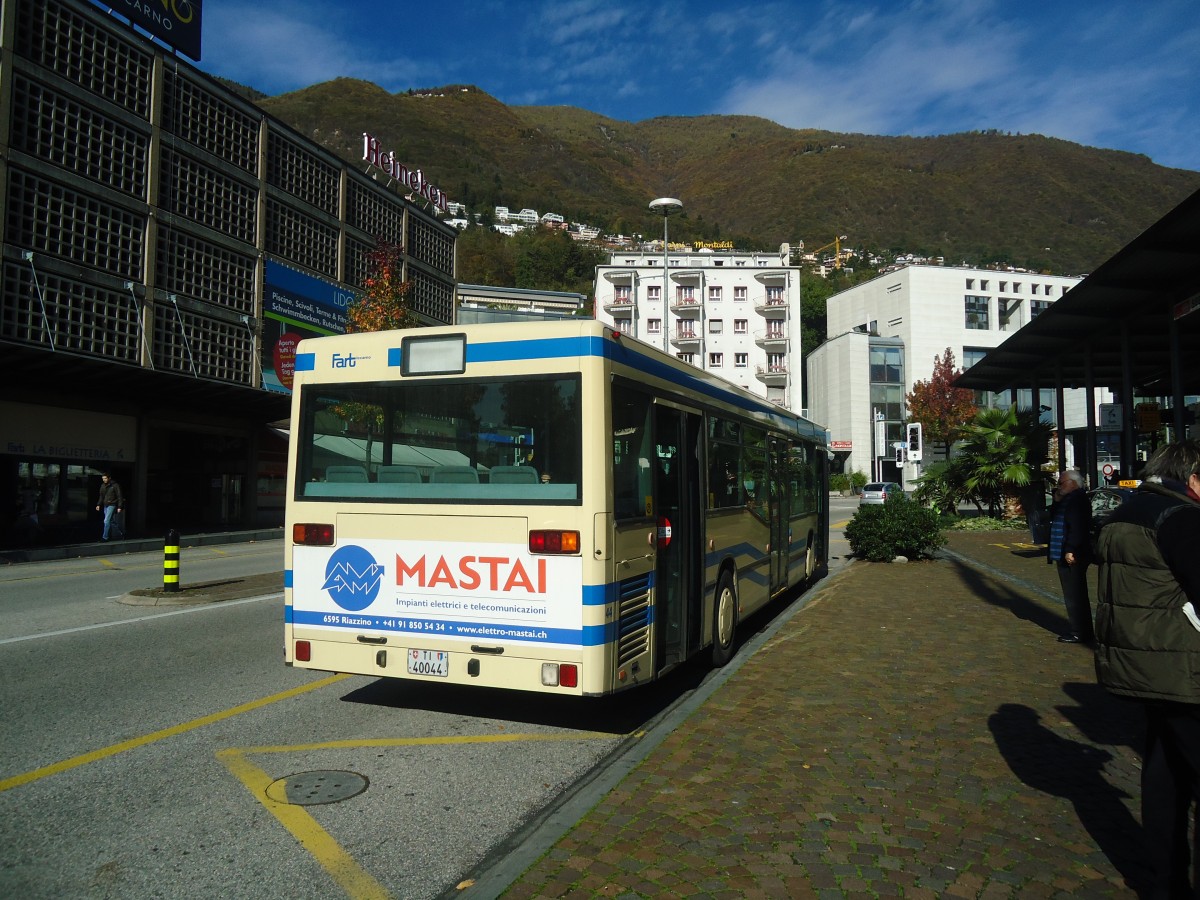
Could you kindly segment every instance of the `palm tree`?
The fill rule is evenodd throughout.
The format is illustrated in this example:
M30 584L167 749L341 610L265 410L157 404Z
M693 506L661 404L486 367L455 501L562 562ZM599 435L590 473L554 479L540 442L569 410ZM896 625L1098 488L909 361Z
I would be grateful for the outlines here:
M950 465L961 476L963 487L976 502L986 502L990 515L997 516L1001 508L1015 516L1019 497L1035 483L1035 474L1040 478L1040 467L1045 458L1052 427L1041 422L1038 411L1010 408L1002 410L993 408L983 409L965 429L964 441L958 455Z

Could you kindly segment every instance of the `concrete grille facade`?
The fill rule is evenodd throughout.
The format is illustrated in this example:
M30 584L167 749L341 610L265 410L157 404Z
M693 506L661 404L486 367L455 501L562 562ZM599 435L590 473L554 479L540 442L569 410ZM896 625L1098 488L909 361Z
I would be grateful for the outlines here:
M5 204L0 219L0 339L12 366L43 373L38 384L5 393L26 408L12 415L21 422L0 432L0 503L36 470L60 479L73 458L117 463L128 487L141 487L138 514L154 525L150 494L154 470L152 430L235 432L246 453L223 467L243 479L244 494L226 525L260 523L251 488L256 466L254 430L287 414L286 398L262 392L264 266L271 260L325 281L349 294L362 285L377 237L403 245L404 277L415 282L409 301L419 317L430 323L453 321L456 231L265 113L248 101L90 4L64 0L6 0L0 14L0 180ZM131 415L144 436L115 455L97 447L77 447L68 459L28 452L49 409L59 418L79 405ZM152 411L151 395L184 389L192 402L165 414ZM122 384L137 384L134 397L89 396L88 383ZM163 381L169 375L183 376L188 383ZM73 522L86 511L64 511ZM94 470L70 475L92 480Z

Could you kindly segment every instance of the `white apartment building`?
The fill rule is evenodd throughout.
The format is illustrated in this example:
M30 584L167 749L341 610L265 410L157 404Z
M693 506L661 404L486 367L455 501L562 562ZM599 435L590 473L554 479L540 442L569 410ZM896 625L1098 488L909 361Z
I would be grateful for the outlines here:
M807 362L809 416L829 427L834 451L843 458L844 470L897 481L917 477L918 468L909 464L902 473L895 464L894 443L902 441L907 414L905 397L917 380L929 380L936 360L950 347L957 367L967 369L1080 282L1081 278L1018 272L913 264L884 274L830 298L827 305L827 341L811 353ZM1066 427L1073 427L1076 415L1081 426L1086 414L1081 397L1066 393ZM1039 395L1039 404L1053 406L1053 384ZM1029 406L1028 390L1018 405Z
M692 248L671 244L665 270L663 251L618 250L611 254L609 265L597 266L594 297L596 318L627 334L671 352L683 360L714 373L794 412L802 412L802 387L800 299L800 268L789 265L790 248L785 243L777 254Z

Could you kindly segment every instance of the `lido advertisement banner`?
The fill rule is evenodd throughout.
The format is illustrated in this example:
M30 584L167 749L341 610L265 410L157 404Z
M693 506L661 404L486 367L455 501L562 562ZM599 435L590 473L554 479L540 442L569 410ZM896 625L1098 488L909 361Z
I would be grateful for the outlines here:
M278 392L290 392L293 380L296 346L304 338L342 334L346 331L346 308L356 297L352 291L269 260L265 264L263 312L262 367L264 388Z

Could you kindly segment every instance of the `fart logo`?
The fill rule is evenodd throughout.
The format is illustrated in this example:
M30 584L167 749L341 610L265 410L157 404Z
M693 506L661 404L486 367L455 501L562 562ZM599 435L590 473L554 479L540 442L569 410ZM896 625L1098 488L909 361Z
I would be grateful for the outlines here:
M358 546L350 545L340 549L331 556L326 566L325 579L322 589L328 591L331 599L340 607L348 611L360 611L369 606L379 593L383 568L368 551Z

